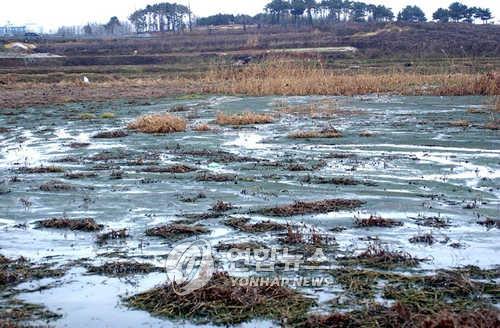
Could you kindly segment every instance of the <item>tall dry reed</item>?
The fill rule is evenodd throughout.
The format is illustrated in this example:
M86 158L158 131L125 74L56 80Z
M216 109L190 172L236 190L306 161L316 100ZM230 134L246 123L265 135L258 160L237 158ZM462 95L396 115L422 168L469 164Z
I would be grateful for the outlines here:
M322 67L283 61L274 60L261 63L251 64L241 67L230 67L214 68L208 71L203 80L204 84L203 91L209 93L234 94L243 94L257 96L274 95L355 95L377 93L392 93L404 95L494 95L499 94L500 86L500 75L493 72L485 74L433 74L427 75L415 73L396 72L375 74L371 73L329 70Z

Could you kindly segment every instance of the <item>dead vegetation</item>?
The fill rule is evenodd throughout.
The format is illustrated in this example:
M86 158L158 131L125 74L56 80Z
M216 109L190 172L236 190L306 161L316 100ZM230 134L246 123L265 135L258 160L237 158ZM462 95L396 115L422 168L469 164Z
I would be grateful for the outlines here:
M268 248L263 244L258 242L248 241L250 242L231 243L227 243L219 242L215 247L216 250L220 252L222 251L241 250L257 250L264 249Z
M70 184L57 180L51 180L41 185L39 189L42 191L48 192L52 192L69 191L76 190L76 187Z
M203 226L199 225L194 226L181 224L171 224L152 228L149 229L145 232L147 236L156 237L161 237L167 239L177 240L196 235L204 234L210 231Z
M121 138L126 137L128 136L128 132L124 130L114 130L110 131L106 131L100 132L92 136L92 138L99 139L104 139Z
M339 258L339 260L342 264L349 265L362 265L370 267L375 267L385 269L390 269L398 267L413 267L418 265L422 260L414 257L409 253L402 251L391 250L386 247L384 247L379 243L370 243L365 251L362 252L356 256Z
M182 156L183 158L186 156L190 156L202 159L208 159L211 161L219 163L235 163L258 162L265 162L265 160L253 158L247 156L243 156L229 152L220 150L214 150L208 149L204 150L196 149L182 149L177 145L172 151L174 154Z
M74 180L79 179L94 178L98 177L97 173L93 172L67 172L69 173L65 173L64 178Z
M296 245L300 246L300 250L310 254L314 252L316 247L324 247L332 244L335 240L335 238L322 234L316 229L312 227L300 226L293 226L288 223L284 236L280 238L280 242L281 242L287 245Z
M357 327L377 327L398 328L403 327L414 328L463 327L474 328L497 327L500 323L498 316L498 311L491 308L481 308L466 310L456 310L448 306L444 306L437 312L426 311L423 309L416 309L408 305L397 302L397 303L391 306L387 307L374 303L368 305L365 309L346 313L337 312L327 315L313 315L306 320L301 326L307 328L327 328L336 327L340 328Z
M10 259L0 254L0 289L7 286L13 286L28 281L51 277L59 277L63 275L65 271L58 269L52 269L50 265L46 264L39 265L33 263L22 257L15 259Z
M355 218L354 223L355 226L359 228L374 227L384 227L388 228L389 227L401 226L404 224L403 223L395 220L383 218L384 217L374 215L370 215L370 217L368 218Z
M290 134L289 134L288 138L299 139L304 139L325 138L340 138L343 136L341 132L333 128L327 128L329 129L317 130L311 130L297 131Z
M204 78L204 92L237 95L267 96L274 95L339 95L348 96L364 94L370 94L391 93L405 95L493 95L498 94L499 76L493 73L479 74L422 74L406 72L363 73L341 72L326 69L318 65L312 65L305 63L296 63L278 59L249 65L238 69L223 67L209 71Z
M42 174L59 173L63 173L64 169L60 167L54 166L41 166L39 167L22 167L17 169L16 172L20 174Z
M328 184L346 186L355 186L361 184L367 186L376 186L376 184L371 182L365 181L361 181L348 177L321 177L308 175L301 180L301 181L305 183L318 184Z
M0 328L12 328L31 327L33 322L43 322L48 323L53 320L61 318L62 316L49 310L42 305L29 303L15 298L11 296L3 300L0 306Z
M87 268L89 273L100 274L110 277L123 277L133 275L146 274L154 272L163 271L163 269L148 263L142 263L135 261L129 261L125 262L121 261L122 262L109 262L102 264L104 265L96 266L89 265Z
M237 176L233 174L219 174L207 172L206 172L199 174L196 178L197 181L202 181L206 182L210 181L215 182L236 182L237 180Z
M212 128L207 124L198 124L193 127L192 130L198 132L207 132L212 131Z
M348 267L336 269L329 273L340 283L351 299L352 304L363 305L362 308L342 314L342 320L349 320L350 324L346 327L373 327L377 326L386 327L436 327L424 325L423 322L441 312L446 311L454 313L464 312L469 314L480 309L491 310L491 296L496 293L497 287L493 282L499 275L498 269L482 270L477 267L470 266L451 270L441 270L431 275L408 275L396 272L379 271L359 269ZM395 301L395 306L406 309L397 320L393 322L392 309L384 307L376 302L376 295L381 295L385 299ZM334 320L325 316L319 322ZM463 327L460 323L449 327ZM413 321L409 318L418 318L421 320ZM474 325L465 325L469 327L477 327Z
M121 229L119 230L112 230L108 232L103 233L97 236L97 243L100 245L104 245L108 243L109 241L118 240L124 240L129 237L128 230L126 229Z
M286 225L270 221L263 221L255 223L250 223L251 219L247 218L232 218L225 221L224 222L226 225L241 231L251 233L259 233L275 231L284 231L287 227Z
M364 130L359 133L360 138L361 137L372 137L376 136L376 133L371 131L365 130Z
M316 101L306 104L301 104L291 105L285 102L275 104L278 108L278 112L298 116L309 117L313 119L327 118L331 118L339 112L336 101L331 99L325 99Z
M303 316L314 303L314 301L301 295L297 292L285 287L271 285L255 287L251 286L233 285L231 278L227 273L219 272L214 274L206 286L182 297L175 293L174 287L170 285L161 286L140 294L131 297L127 299L128 304L132 307L147 311L154 315L162 316L173 319L186 319L198 323L205 323L209 322L218 325L228 325L242 323L254 319L288 320L292 321L299 317Z
M273 123L274 120L272 116L267 114L262 114L250 112L245 112L240 114L231 114L217 113L216 119L216 123L223 126L226 125L233 125L238 126L245 125L266 124Z
M64 229L68 229L74 231L94 232L102 230L104 226L96 223L94 219L91 218L79 219L55 218L44 220L35 222L37 228Z
M226 212L231 210L235 208L231 203L227 203L221 200L219 200L212 206L211 211L216 212Z
M344 210L351 210L361 206L365 203L359 200L341 199L329 199L331 200L313 201L308 202L306 201L299 201L293 204L279 206L271 208L267 208L255 211L253 212L265 215L283 217L298 215L315 214L326 213Z
M141 169L140 172L151 173L187 173L195 171L197 169L183 164L175 164L177 165L166 166L168 167L158 166L152 166L144 168Z
M446 228L451 226L449 219L436 216L420 216L416 218L413 218L416 222L417 225L428 227L439 228Z
M471 125L469 121L465 120L457 120L449 122L449 125L453 127L462 127L466 128L470 126Z
M409 240L412 243L421 243L429 245L433 245L436 241L436 239L431 232L426 234L422 234L411 237Z
M500 229L500 220L496 219L493 219L489 217L482 221L477 221L478 224L486 227L490 229L495 227L498 229Z
M128 129L133 130L140 132L154 134L165 134L179 132L185 132L187 125L186 121L182 118L166 113L162 114L156 114L146 115L138 118L134 121L128 124Z

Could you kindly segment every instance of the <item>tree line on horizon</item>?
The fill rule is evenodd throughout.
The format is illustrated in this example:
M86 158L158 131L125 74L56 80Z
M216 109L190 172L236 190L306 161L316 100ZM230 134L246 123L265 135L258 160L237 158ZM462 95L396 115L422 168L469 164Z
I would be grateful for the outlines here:
M197 19L197 24L202 26L213 25L248 24L312 24L316 21L325 22L387 22L396 20L406 22L424 22L428 20L424 12L420 7L409 5L402 9L397 15L389 8L383 5L368 4L360 1L338 0L273 0L264 7L265 12L254 16L242 15L220 14ZM454 2L447 8L440 8L433 13L432 20L439 22L459 22L472 23L476 20L486 23L493 18L491 10L487 8L469 7L459 2Z
M265 7L263 12L253 16L245 15L220 14L194 19L189 7L180 4L165 2L149 5L132 13L128 18L129 22L121 22L115 15L105 24L90 23L83 27L61 27L57 34L62 35L80 34L91 35L109 35L130 33L133 27L137 33L168 32L180 32L188 29L192 30L193 25L204 26L231 25L237 24L245 26L250 25L300 25L329 24L341 22L390 22L395 20L405 22L424 22L428 20L421 8L415 5L409 5L402 9L397 15L389 8L383 5L368 4L360 1L338 0L271 0ZM478 20L485 24L493 18L490 8L469 7L459 2L453 2L446 8L439 8L432 14L432 20L441 23L456 22L473 23Z

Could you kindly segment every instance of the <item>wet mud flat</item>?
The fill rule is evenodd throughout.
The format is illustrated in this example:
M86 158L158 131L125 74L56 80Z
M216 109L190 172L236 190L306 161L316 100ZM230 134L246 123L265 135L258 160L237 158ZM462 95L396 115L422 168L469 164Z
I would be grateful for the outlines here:
M52 107L0 111L0 323L83 327L90 320L100 326L155 326L198 325L287 326L316 327L397 326L410 322L417 327L426 322L430 326L452 322L457 325L498 326L500 152L497 120L487 97L401 97L397 96L333 97L215 97L166 99L153 102L78 103ZM177 242L204 240L210 242L217 271L206 286L187 297L179 297L167 283L165 260ZM289 270L277 264L272 272L258 271L256 255L233 271L227 258L231 250L285 250L304 257L308 269ZM278 285L265 287L233 286L235 279L245 277L274 277L328 277L328 284L317 286ZM326 255L320 260L312 258L318 248Z

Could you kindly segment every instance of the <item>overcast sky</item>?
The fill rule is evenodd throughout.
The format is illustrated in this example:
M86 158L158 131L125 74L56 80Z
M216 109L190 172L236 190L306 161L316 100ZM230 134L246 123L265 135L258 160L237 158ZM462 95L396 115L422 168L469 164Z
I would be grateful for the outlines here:
M41 26L47 31L62 25L82 25L88 22L104 23L112 16L117 16L121 19L126 19L130 13L149 4L157 3L163 0L147 0L0 0L0 26L8 22L20 25L31 24ZM190 0L193 12L198 16L205 16L220 13L235 13L255 14L261 12L268 0ZM368 3L383 4L392 8L396 14L403 7L409 4L415 4L424 9L429 19L437 7L447 5L453 1L419 0L364 0ZM492 11L496 21L500 21L500 0L462 0L461 2L469 6L489 7ZM170 2L176 2L188 5L189 0L170 0Z

